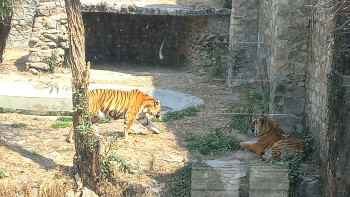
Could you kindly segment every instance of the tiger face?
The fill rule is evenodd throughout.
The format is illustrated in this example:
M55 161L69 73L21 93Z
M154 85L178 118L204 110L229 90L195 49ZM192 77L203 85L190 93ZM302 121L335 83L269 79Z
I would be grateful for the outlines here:
M260 115L249 124L249 131L256 136L265 134L271 130L271 127L277 126L279 126L275 123L264 114L262 115Z
M154 101L150 103L151 104L145 106L145 107L142 111L142 112L147 113L155 117L156 118L161 118L161 105L159 100L154 100Z

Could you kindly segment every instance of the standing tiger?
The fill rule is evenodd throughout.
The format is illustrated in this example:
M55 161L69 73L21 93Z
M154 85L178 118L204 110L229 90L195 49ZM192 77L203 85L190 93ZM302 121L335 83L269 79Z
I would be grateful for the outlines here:
M97 123L100 119L115 120L120 119L124 119L124 128L123 130L124 136L127 136L130 128L135 119L144 126L155 133L160 134L159 130L152 125L151 121L147 118L146 113L154 116L159 119L161 115L161 108L160 101L155 99L147 94L136 89L129 91L124 91L109 89L96 89L88 92L89 98L89 112L91 112L95 115L91 118L92 123ZM67 140L69 143L73 139L74 133L72 128L69 133L69 137Z
M285 150L290 151L296 149L303 149L303 143L298 139L294 137L288 135L279 127L280 126L264 114L259 116L254 120L250 123L249 128L251 132L258 136L256 141L250 142L241 142L240 145L261 156L266 159L273 157L275 158L280 157Z

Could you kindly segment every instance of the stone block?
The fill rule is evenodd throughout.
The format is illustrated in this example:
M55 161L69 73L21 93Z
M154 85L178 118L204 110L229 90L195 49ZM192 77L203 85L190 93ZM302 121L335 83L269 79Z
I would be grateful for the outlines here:
M50 70L50 68L48 64L46 63L28 63L28 67L31 68L33 68L45 70Z

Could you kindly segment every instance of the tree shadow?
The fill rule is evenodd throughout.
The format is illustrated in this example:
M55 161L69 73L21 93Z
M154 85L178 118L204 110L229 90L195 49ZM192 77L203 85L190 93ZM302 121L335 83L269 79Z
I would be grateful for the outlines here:
M29 57L29 55L24 55L26 56L23 56L15 61L14 64L17 68L18 71L25 71L26 69L26 63Z
M6 138L0 138L0 147L2 146L6 148L7 150L16 152L21 155L21 156L29 159L38 164L44 169L48 171L50 170L57 169L57 168L64 174L71 176L71 170L72 172L71 166L66 166L58 164L57 163L53 161L53 159L45 157L39 154L32 151L26 149L14 143L8 142L7 142ZM0 131L0 135L3 135L5 131ZM0 126L6 126L6 124L0 123Z

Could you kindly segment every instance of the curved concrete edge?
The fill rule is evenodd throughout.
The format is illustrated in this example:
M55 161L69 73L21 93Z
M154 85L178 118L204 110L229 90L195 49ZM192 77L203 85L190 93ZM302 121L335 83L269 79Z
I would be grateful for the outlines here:
M72 111L72 97L71 84L67 83L44 83L22 82L0 82L0 112L16 112L28 114L43 115L61 115ZM196 106L204 104L203 99L180 92L162 89L144 88L130 86L126 86L110 84L90 84L89 89L115 89L127 91L134 89L138 89L148 94L161 101L161 104L165 109L177 111L192 106Z

